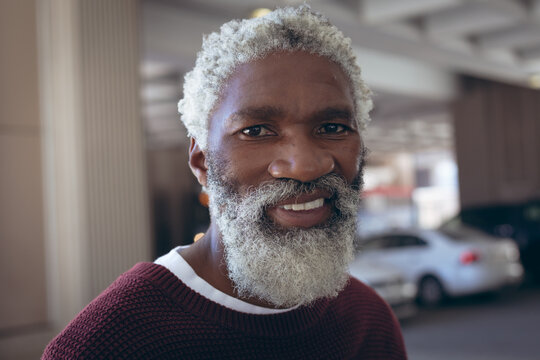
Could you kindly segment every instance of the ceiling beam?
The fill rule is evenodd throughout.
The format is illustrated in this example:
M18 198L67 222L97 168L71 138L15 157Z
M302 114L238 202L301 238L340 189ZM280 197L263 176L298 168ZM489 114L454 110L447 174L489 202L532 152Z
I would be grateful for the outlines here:
M144 2L142 10L142 49L144 59L173 65L181 71L187 71L195 65L196 54L201 48L203 35L218 30L224 21L219 17L214 17L191 10L158 3Z
M531 61L540 60L540 46L536 46L538 47L531 48L524 50L519 51L519 54L522 60L527 61Z
M516 22L527 18L527 9L523 4L513 1L493 0L491 1L471 1L456 7L429 15L423 18L422 25L425 31L428 35L436 37L441 36L461 36L480 33L494 30L510 26Z
M180 87L178 81L174 81L166 82L160 81L162 82L149 82L144 85L141 90L141 96L142 100L146 103L158 102L169 101L176 103L180 96Z
M531 15L536 18L540 18L540 0L530 0L530 6L529 4Z
M458 51L438 46L436 42L428 45L424 41L409 37L404 37L389 33L380 28L360 23L355 19L354 15L344 9L339 9L326 3L321 3L315 8L327 15L333 23L352 39L354 44L361 47L418 60L439 66L450 71L521 85L528 86L528 74L520 68L514 64L500 63L489 58L480 57L473 52Z
M520 25L505 29L492 32L482 35L477 36L473 39L480 48L508 48L512 49L525 47L533 45L540 45L540 26L530 23L528 24Z
M360 19L369 23L379 23L413 17L426 14L460 4L464 0L359 0L359 11Z
M455 77L449 72L435 66L416 60L406 58L386 53L379 52L365 48L353 47L362 71L362 76L364 80L376 93L381 91L444 102L453 100L457 92L457 82Z

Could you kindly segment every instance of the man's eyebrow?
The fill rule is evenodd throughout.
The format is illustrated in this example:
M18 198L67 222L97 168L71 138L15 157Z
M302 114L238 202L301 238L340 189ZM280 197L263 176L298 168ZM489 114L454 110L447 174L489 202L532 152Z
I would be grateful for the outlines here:
M341 119L352 121L354 120L353 112L350 108L344 107L329 107L319 111L315 112L313 116L314 118L322 120Z
M232 122L250 119L269 121L273 119L285 116L285 111L279 107L267 106L254 107L250 106L239 110L233 113L227 120ZM352 123L354 122L353 110L348 107L327 107L327 108L320 110L314 112L310 117L311 118L318 121L326 121L334 119L340 119L348 121Z
M260 107L249 107L241 109L235 112L231 115L229 119L233 121L238 120L243 118L247 118L263 120L269 120L273 118L283 116L285 112L281 109L273 106L262 106Z

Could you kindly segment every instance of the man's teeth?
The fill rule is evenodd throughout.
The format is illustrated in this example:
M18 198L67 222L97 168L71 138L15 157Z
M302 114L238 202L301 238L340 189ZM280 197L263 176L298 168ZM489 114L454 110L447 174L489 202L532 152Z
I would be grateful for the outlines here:
M296 204L288 204L281 206L286 210L291 210L296 211L309 210L321 207L324 203L324 198L320 198L306 203Z

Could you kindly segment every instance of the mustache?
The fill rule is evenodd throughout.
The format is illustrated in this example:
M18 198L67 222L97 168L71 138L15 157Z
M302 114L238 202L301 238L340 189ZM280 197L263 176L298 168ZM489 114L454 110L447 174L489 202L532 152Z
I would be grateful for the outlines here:
M269 226L273 223L267 216L267 209L282 201L321 190L331 195L330 200L333 205L333 213L327 224L320 226L324 227L343 219L355 216L361 201L362 175L360 171L358 175L350 185L343 176L333 173L325 175L312 182L302 182L291 179L278 179L267 181L247 189L245 194L238 193L232 184L225 184L221 182L220 186L221 191L213 191L215 204L219 206L225 206L231 219L235 219L240 214L247 222L256 223L275 230L275 226Z
M292 179L277 179L264 182L255 187L251 187L247 189L247 197L263 202L265 207L272 206L284 200L288 199L312 194L316 192L324 192L330 194L330 198L334 199L352 191L358 192L361 188L361 179L355 179L352 184L348 184L346 180L343 176L334 173L330 173L310 182L303 182Z

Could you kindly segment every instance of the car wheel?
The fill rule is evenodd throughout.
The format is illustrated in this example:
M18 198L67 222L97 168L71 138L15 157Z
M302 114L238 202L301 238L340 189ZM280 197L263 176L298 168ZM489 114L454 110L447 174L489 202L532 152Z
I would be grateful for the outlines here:
M425 276L421 281L418 288L418 302L422 305L428 307L433 307L440 304L444 298L444 291L442 286L439 280L432 276Z

